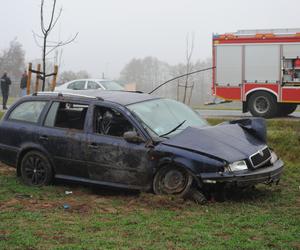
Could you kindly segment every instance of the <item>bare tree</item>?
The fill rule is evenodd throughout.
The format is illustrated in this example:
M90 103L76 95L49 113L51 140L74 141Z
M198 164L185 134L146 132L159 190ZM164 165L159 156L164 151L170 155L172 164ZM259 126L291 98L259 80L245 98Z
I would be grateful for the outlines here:
M157 58L149 56L141 59L133 59L125 65L120 74L120 78L119 80L123 82L136 84L137 90L148 92L152 90L157 84L166 80L170 77L170 66L166 63L157 59ZM161 90L159 94L163 95L170 92L171 87L168 89L159 89Z
M25 52L21 43L16 40L18 39L15 39L10 42L9 47L10 48L0 51L0 71L1 73L5 71L7 71L11 78L20 80L19 79L24 71L25 65Z
M186 74L189 74L192 70L192 68L193 66L191 61L194 49L194 33L192 33L191 36L191 42L190 39L189 34L187 34L186 39ZM193 83L190 87L189 84L189 75L187 75L185 79L184 88L183 103L186 103L187 95L187 89L189 88L193 88ZM190 97L189 100L190 102Z
M54 51L58 48L66 45L69 44L75 40L78 34L79 33L77 33L69 39L65 41L50 41L48 40L49 36L58 22L58 21L61 16L62 12L62 8L61 7L57 13L56 8L57 0L53 0L50 14L50 18L48 24L45 24L44 8L45 0L41 0L40 15L41 29L42 35L36 34L38 33L33 32L33 36L36 43L42 50L42 72L40 73L43 84L42 85L42 91L46 90L45 89L45 86L46 78L53 75L53 73L47 74L46 69L46 63L47 63L46 59L49 54ZM40 44L38 40L42 40L42 44Z
M59 76L60 83L64 83L72 80L79 79L83 79L90 78L90 76L88 72L84 70L79 70L81 71L76 72L69 70L70 71L65 71L61 72L60 77Z

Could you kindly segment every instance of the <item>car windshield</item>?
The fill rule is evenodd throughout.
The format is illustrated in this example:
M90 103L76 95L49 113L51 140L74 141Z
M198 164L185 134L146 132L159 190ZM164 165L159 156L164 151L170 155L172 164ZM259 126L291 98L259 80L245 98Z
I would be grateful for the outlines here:
M127 107L137 116L141 119L145 126L145 127L151 135L161 136L168 135L168 137L177 134L189 126L195 126L199 127L208 126L207 122L191 109L187 106L181 103L174 100L168 99L154 99L156 100L147 101L129 105Z
M100 82L106 90L124 90L124 87L117 83L118 82L110 81L102 81Z

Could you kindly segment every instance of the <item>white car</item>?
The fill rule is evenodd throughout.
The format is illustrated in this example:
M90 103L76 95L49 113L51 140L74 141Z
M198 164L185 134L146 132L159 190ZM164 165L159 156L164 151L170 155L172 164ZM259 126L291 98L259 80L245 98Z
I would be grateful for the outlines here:
M76 80L73 80L56 87L54 91L60 92L64 92L70 90L85 90L89 89L108 90L124 90L124 87L122 86L118 83L114 81L106 79L80 79Z

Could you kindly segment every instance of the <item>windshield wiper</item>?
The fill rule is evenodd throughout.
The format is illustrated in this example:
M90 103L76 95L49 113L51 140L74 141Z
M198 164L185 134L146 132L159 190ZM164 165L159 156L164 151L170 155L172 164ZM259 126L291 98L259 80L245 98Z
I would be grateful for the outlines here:
M187 121L185 120L182 122L170 131L164 134L160 135L160 137L164 137L170 134L175 131L183 125L183 124Z

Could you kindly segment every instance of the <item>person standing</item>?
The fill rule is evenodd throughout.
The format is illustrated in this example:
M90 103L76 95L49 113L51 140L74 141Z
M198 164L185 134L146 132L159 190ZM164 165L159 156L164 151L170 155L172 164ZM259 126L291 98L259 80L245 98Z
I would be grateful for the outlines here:
M26 96L27 92L27 82L28 78L27 71L25 70L22 76L20 84L21 94L22 98L24 96Z
M11 85L11 81L9 77L8 78L6 71L1 78L1 88L3 100L3 109L6 110L7 108L7 106L6 106L9 94L9 86Z

